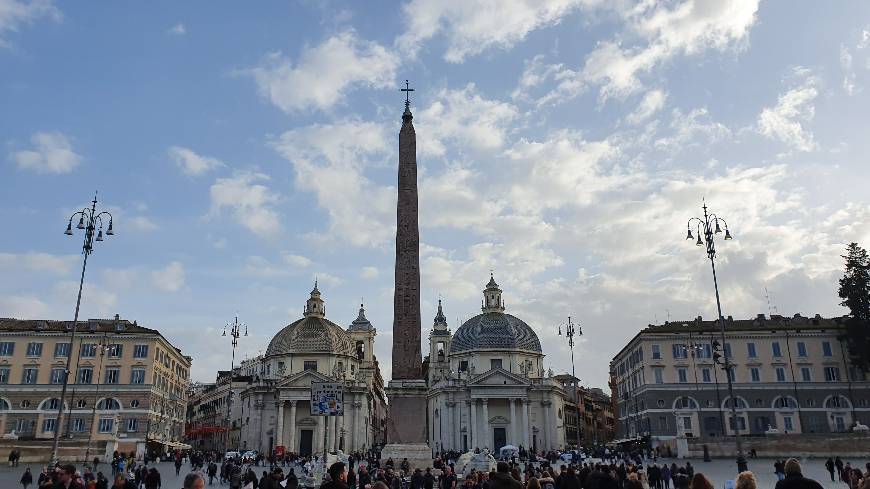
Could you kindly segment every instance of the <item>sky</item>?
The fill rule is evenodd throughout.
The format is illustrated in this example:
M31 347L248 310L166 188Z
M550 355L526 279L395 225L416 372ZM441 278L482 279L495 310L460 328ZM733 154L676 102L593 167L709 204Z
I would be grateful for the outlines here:
M87 264L81 318L121 316L158 330L193 359L192 378L213 381L216 370L229 368L231 344L220 332L236 315L248 326L235 358L257 356L280 328L299 318L316 277L331 320L345 327L355 318L361 301L378 332L375 349L385 378L390 378L397 151L405 79L410 80L419 165L423 354L439 297L452 330L476 314L491 270L503 290L508 312L529 323L541 339L548 369L571 372L571 350L558 329L570 316L583 332L574 348L576 375L587 385L606 387L609 362L625 343L647 324L716 317L710 265L704 252L685 239L687 219L700 214L702 201L728 224L735 240L718 243L717 266L724 314L742 318L763 314L841 316L837 287L846 242L870 243L868 103L870 99L870 3L737 0L486 0L187 2L69 2L0 0L0 217L0 317L72 319L81 264L81 235L63 236L69 216L99 194L98 207L113 214L115 236L97 245Z

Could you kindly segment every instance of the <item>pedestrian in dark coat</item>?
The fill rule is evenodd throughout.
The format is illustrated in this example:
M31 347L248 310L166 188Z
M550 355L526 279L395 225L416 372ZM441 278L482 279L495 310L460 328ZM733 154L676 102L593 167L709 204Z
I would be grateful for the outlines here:
M511 476L509 465L505 462L498 462L497 466L497 470L495 474L490 477L490 489L523 489L522 483Z
M807 478L802 475L800 464L796 459L792 458L784 463L784 478L776 483L775 489L822 489L822 486L817 481Z
M20 482L22 485L24 489L27 489L28 486L33 483L33 477L30 468L26 468L26 469L20 480Z

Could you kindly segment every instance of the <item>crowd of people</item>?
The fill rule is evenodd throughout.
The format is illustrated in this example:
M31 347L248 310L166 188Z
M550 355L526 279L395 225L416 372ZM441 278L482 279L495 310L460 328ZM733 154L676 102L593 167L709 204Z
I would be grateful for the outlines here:
M713 489L714 485L688 461L683 465L659 463L657 453L615 451L605 453L593 463L591 458L569 457L545 453L531 457L512 457L498 462L492 471L472 471L463 477L454 470L460 452L438 453L432 467L411 469L408 460L383 460L374 452L348 454L348 463L338 462L331 464L319 489ZM184 489L202 489L208 486L227 486L231 489L297 489L309 485L324 460L318 457L293 454L226 457L216 452L182 452L178 451L160 458L173 461L177 478L185 469ZM100 458L93 459L93 465L78 472L72 464L46 467L36 476L27 467L19 480L24 489L30 489L31 485L39 489L164 489L159 469L136 460L133 454L116 453L107 464L108 477L100 469ZM866 472L837 457L828 459L824 464L833 482L843 482L850 489L870 489L870 463L866 463ZM775 489L822 489L821 483L804 476L799 461L792 459L774 461L773 470L778 480ZM754 473L747 471L739 474L735 480L735 489L758 489ZM261 465L269 470L256 471Z

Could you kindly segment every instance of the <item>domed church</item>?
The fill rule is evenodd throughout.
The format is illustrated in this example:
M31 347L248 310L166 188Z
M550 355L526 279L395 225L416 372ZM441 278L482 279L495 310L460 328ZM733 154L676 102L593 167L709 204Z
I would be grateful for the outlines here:
M430 352L427 360L429 389L428 396L430 446L434 451L488 449L493 452L508 444L536 451L565 448L564 427L564 391L552 377L544 375L543 354L539 338L532 328L521 319L506 313L501 289L492 276L483 291L482 313L466 321L452 335L440 301L430 336Z
M245 449L269 453L277 447L283 447L283 451L303 454L322 453L325 429L328 450L365 451L382 440L386 409L383 380L373 350L376 330L367 318L362 304L357 318L345 329L326 318L325 304L316 283L306 303L303 317L281 329L272 339L261 361L259 377L240 394L244 410L251 417L243 424L240 443ZM326 417L310 415L311 382L344 382L344 416Z

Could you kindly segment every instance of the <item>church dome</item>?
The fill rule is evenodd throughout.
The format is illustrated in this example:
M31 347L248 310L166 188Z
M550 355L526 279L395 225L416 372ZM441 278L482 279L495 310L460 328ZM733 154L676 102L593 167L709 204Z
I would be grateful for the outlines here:
M450 349L451 354L470 351L491 349L504 350L519 350L542 353L542 349L537 335L525 322L512 315L504 313L505 304L501 296L502 292L491 273L490 280L483 291L484 299L481 304L482 313L466 321L456 332L451 342Z
M530 326L520 319L512 315L499 312L485 312L466 321L455 333L450 345L450 354L470 351L491 349L506 350L521 350L541 353L542 349L537 335Z
M306 353L330 353L342 355L355 355L355 347L354 342L343 328L325 318L325 306L316 282L310 296L306 303L304 317L285 327L274 336L269 345L266 352L266 356L283 354Z
M355 355L354 343L344 329L323 317L307 316L285 327L274 336L269 345L266 352L266 356L284 354L307 353L330 353L344 355Z

